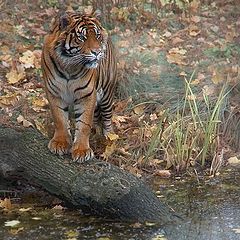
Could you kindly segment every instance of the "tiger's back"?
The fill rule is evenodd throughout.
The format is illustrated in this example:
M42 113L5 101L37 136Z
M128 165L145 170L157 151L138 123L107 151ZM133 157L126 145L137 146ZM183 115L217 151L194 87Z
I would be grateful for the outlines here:
M87 161L93 157L93 153L89 145L89 138L95 111L95 119L101 119L105 136L113 129L111 123L113 94L116 81L116 59L113 45L105 30L101 25L98 19L93 15L83 15L80 13L66 12L56 17L53 22L50 32L45 38L42 56L42 66L46 92L49 102L55 126L55 132L53 137L49 143L49 148L53 153L64 154L71 150L73 160L80 162ZM72 144L68 121L68 110L70 105L74 105L74 114L76 122L76 129L73 143Z

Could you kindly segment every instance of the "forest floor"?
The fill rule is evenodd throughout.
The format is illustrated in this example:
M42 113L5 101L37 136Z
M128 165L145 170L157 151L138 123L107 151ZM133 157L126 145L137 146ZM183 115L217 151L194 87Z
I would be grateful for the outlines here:
M185 79L191 80L191 85L196 92L187 96L190 99L202 99L202 93L213 98L217 96L222 85L228 81L230 86L234 86L233 95L230 100L230 108L238 112L239 104L238 84L240 76L240 31L240 5L235 1L214 1L209 5L193 5L185 11L181 10L176 13L162 11L160 16L155 14L148 10L136 12L134 21L131 19L132 9L124 8L113 8L111 12L112 21L105 25L111 34L118 52L119 85L115 102L113 120L115 131L109 144L98 147L97 140L93 137L91 143L96 154L102 156L107 160L139 176L146 173L167 177L171 176L171 168L172 164L160 150L154 149L146 161L146 153L150 153L149 149L157 127L166 109L174 108L185 95ZM40 62L43 38L47 31L52 18L58 10L59 6L55 1L36 1L0 1L1 14L0 37L0 107L4 117L1 122L13 121L25 128L32 127L37 129L47 136L52 135L53 127L46 97L44 92ZM74 4L72 8L76 9L78 5ZM170 158L174 158L173 154Z

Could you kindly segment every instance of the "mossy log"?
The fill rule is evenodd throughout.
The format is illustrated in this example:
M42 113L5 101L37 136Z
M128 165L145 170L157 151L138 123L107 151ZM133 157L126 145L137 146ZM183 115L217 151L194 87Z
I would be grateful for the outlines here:
M95 159L87 163L81 164L71 164L66 160L54 155L47 150L47 139L40 133L33 129L16 130L12 127L0 125L0 173L5 174L9 171L21 170L21 177L25 178L29 182L37 184L66 202L71 204L74 208L78 208L87 213L126 221L136 221L140 222L149 221L157 222L163 224L174 221L178 218L171 209L161 202L144 182L133 175L109 163Z

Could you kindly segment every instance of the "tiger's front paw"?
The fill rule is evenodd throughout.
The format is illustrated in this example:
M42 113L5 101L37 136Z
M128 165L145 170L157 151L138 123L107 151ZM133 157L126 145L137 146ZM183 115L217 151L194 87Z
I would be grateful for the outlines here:
M72 152L72 162L82 163L93 159L94 155L93 150L91 148L83 149L79 147L74 147L73 145Z
M53 153L56 154L61 155L69 153L70 147L70 141L66 140L68 139L60 138L55 138L53 137L50 141L48 145L49 150Z

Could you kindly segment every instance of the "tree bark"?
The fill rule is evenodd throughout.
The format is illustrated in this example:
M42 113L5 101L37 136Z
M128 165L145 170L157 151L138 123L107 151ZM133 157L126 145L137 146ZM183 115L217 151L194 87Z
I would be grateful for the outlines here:
M0 172L5 174L9 171L13 171L21 170L21 176L31 182L40 185L49 192L75 207L92 214L127 221L136 221L140 222L149 221L157 222L163 224L177 220L178 218L172 210L160 201L150 189L141 180L129 173L109 163L95 159L89 163L79 164L70 164L67 158L62 159L49 152L47 148L47 139L34 129L17 130L0 124Z

